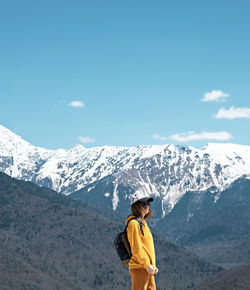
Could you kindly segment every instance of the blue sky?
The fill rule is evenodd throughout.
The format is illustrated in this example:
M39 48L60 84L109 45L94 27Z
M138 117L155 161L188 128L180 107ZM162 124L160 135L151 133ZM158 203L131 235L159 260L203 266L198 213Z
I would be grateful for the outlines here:
M133 146L143 144L149 145L170 143L189 145L199 148L210 142L226 142L250 145L250 54L250 4L249 0L185 1L121 1L117 0L65 1L28 1L1 1L0 8L0 124L10 129L34 145L51 149L63 148L68 149L79 143L87 147L106 145Z

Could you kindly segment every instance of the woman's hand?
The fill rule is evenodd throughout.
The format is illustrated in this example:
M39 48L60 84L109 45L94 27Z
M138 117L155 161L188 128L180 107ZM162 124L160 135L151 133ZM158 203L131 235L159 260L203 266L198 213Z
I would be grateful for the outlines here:
M158 268L155 268L155 273L153 274L157 274L158 272Z
M147 270L147 271L149 275L151 275L155 274L155 270L153 266L151 265L145 269ZM158 270L158 269L157 268L157 270Z

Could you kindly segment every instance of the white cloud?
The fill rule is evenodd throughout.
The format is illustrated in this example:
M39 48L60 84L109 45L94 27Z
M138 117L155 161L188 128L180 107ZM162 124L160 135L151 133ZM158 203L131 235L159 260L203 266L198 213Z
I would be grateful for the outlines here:
M228 109L228 110L223 107L220 109L219 110L216 115L213 116L218 119L222 118L227 119L244 118L250 118L250 108L236 108L233 106Z
M80 141L81 142L85 144L86 143L92 143L96 141L96 140L90 137L86 136L85 137L79 136L78 138Z
M212 140L228 140L233 138L233 136L229 133L225 131L217 132L208 132L204 131L200 133L196 133L192 131L191 132L185 133L178 133L170 136L169 138L176 141L183 142L199 140L205 140L203 139Z
M74 107L80 108L85 106L83 102L79 101L72 101L69 105L69 106Z
M202 101L204 102L208 102L217 101L215 102L225 101L226 98L230 96L229 94L225 93L221 90L213 90L210 92L206 92L203 96L203 97Z
M153 137L155 140L159 140L164 141L166 140L166 137L164 137L158 134L154 134Z

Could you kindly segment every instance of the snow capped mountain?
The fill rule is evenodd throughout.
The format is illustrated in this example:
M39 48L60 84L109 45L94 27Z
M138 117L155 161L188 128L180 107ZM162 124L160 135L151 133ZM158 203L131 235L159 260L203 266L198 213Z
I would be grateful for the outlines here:
M33 180L30 177L31 172L36 172L43 162L53 155L53 151L43 149L43 148L36 147L27 142L4 127L0 125L0 170L14 177L26 180Z
M215 202L219 197L220 193L234 181L243 175L250 175L250 146L231 144L209 144L200 150L192 147L177 146L169 144L165 145L142 146L130 147L106 146L88 148L78 145L69 150L48 150L33 146L4 127L0 125L0 171L4 172L13 177L33 182L39 185L51 188L64 194L70 194L86 187L90 193L98 183L110 177L113 183L112 190L103 188L103 192L100 192L100 197L110 200L115 211L121 199L128 199L133 195L143 196L144 194L153 195L161 200L162 211L163 215L171 210L184 194L188 191L205 190L212 187L215 193ZM121 186L130 190L125 194L120 191Z

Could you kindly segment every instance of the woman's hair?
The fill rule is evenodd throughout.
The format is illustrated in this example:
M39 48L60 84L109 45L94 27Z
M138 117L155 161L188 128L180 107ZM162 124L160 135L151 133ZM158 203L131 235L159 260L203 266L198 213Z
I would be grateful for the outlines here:
M131 205L131 208L132 214L128 216L134 215L132 216L141 217L142 217L142 210L143 204L139 201L136 202ZM149 210L148 214L146 214L144 218L146 220L147 218L150 222L151 221L153 214L153 213L150 207L149 206Z

